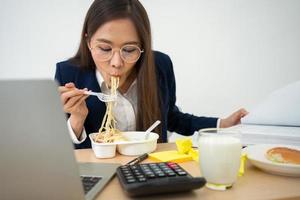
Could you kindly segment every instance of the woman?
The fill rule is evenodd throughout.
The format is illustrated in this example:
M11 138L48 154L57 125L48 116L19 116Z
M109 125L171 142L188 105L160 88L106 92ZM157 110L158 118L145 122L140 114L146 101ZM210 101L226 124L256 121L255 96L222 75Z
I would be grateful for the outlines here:
M168 56L160 52L152 52L150 23L146 11L138 0L95 0L89 9L86 16L81 36L80 46L75 56L68 60L57 64L55 79L61 84L59 89L64 110L69 115L68 125L72 139L75 144L76 148L91 148L90 142L86 137L86 133L98 132L107 106L95 97L84 95L85 90L108 93L111 76L119 77L119 83L117 103L113 112L117 122L116 126L120 131L145 130L156 120L161 120L163 124L154 131L160 134L160 142L167 142L167 130L176 132L185 135L191 135L198 129L218 126L227 127L237 124L246 113L243 108L224 119L198 117L181 112L176 105L175 82L172 63Z

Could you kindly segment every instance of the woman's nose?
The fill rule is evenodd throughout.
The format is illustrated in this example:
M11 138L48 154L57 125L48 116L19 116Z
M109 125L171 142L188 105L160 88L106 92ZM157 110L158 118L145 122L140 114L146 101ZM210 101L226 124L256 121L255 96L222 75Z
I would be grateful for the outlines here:
M123 62L123 61L122 59L119 51L115 51L113 54L113 55L110 62L111 66L113 66L115 68L120 68L122 66Z

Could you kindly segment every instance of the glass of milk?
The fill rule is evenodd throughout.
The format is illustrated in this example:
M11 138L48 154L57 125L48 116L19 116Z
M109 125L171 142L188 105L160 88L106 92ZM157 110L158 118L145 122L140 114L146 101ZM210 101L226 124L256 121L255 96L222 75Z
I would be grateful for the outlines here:
M199 135L198 139L199 149L199 157L200 169L202 176L206 178L207 183L217 185L223 185L230 188L237 178L240 165L240 160L242 148L239 132L229 131L225 129L220 129L214 128L212 129L202 129L198 131Z

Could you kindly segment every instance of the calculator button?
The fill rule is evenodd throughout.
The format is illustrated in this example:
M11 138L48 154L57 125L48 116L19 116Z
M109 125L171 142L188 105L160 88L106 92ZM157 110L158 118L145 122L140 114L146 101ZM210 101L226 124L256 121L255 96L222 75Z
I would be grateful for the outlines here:
M144 178L138 178L138 181L140 182L144 182L148 179Z
M139 168L135 165L133 165L129 167L133 170L137 169Z
M152 168L153 171L161 171L161 169L159 168Z
M170 166L176 166L176 164L171 162L168 162L167 165Z
M155 175L156 174L159 173L163 173L163 171L161 170L154 170Z
M176 172L182 172L183 170L179 168L173 170Z
M152 174L155 174L151 171L149 171L144 173L147 175Z
M123 173L124 176L132 176L134 174L130 173Z
M147 171L145 172L143 173L145 174L155 174L151 171Z
M180 170L181 168L177 166L172 166L172 169L176 170Z
M127 179L133 179L135 178L131 175L127 176L124 177Z
M136 179L127 179L127 183L132 183L136 182Z
M159 177L164 177L167 176L163 173L157 173L156 175Z
M166 163L158 163L159 166L166 166Z
M145 178L145 176L143 175L140 175L136 176L136 178Z
M146 177L149 178L155 178L156 177L155 174L151 173L152 174L146 174Z
M176 176L176 173L172 172L170 172L165 174L168 176Z
M188 174L187 173L183 171L180 171L176 173L180 176L184 176Z

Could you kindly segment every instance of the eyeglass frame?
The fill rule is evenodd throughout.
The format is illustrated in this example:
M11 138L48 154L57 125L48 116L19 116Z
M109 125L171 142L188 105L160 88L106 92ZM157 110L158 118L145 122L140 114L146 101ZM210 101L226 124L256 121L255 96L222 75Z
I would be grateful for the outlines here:
M121 48L117 48L120 49L118 50L121 58L124 62L129 63L134 63L138 61L144 51L144 49L141 49L138 45L130 44L125 44L127 45L123 45ZM123 57L121 52L122 52L121 50L125 47L127 46L132 46L136 47L139 51L139 55L136 60L135 60L131 62L126 61L125 57L124 59ZM116 50L115 50L116 48L113 48L111 44L104 43L100 43L100 44L104 44L110 46L111 48L111 55L106 59L100 60L104 62L107 61L111 60L111 59L113 56ZM98 47L89 47L90 51L92 51L96 48Z

